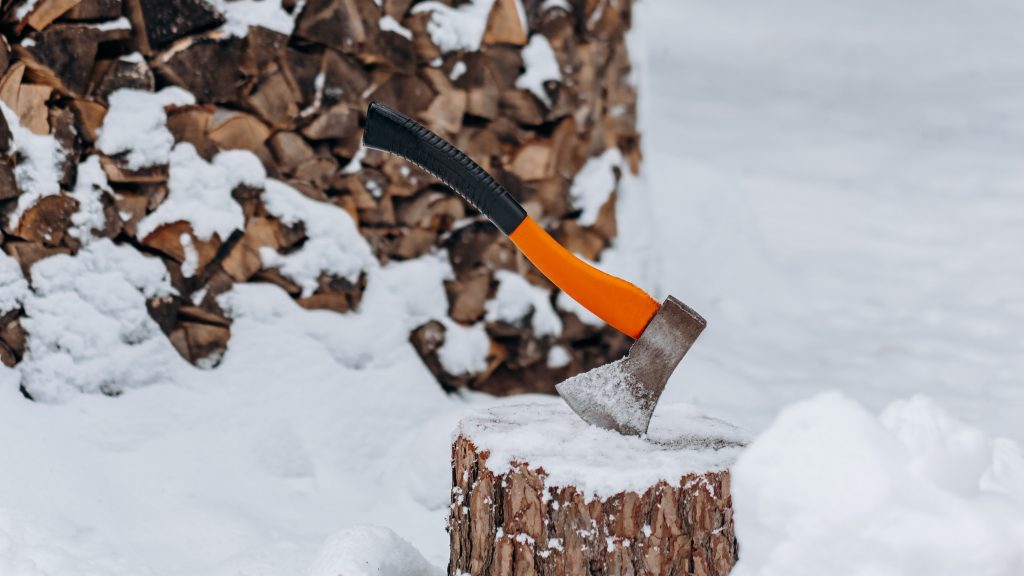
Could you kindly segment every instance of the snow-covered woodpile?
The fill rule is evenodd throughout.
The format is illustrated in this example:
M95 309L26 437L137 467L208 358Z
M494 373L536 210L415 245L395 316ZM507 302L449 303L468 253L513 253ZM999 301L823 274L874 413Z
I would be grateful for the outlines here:
M236 283L256 281L278 284L305 307L345 312L358 308L366 282L363 254L351 251L324 262L309 246L343 242L348 229L359 230L380 263L415 258L434 250L446 250L454 273L446 283L451 317L419 327L409 337L438 380L447 388L472 387L498 393L551 389L556 381L625 353L627 341L609 329L588 323L558 306L557 294L500 233L427 175L397 159L359 149L362 118L369 100L378 100L415 117L454 142L495 175L571 250L596 261L616 234L614 198L621 173L637 170L640 158L625 33L630 25L630 2L603 0L475 0L468 2L388 0L4 0L0 54L0 192L4 251L15 259L30 282L32 265L50 255L80 251L84 237L105 238L163 260L175 293L151 296L148 311L184 358L201 366L214 365L229 341L231 325L217 299ZM451 326L487 331L486 361L466 364L444 357L442 345ZM21 309L0 310L0 358L10 366L26 352ZM343 209L352 221L347 225L316 207L328 204Z
M587 426L560 403L507 405L464 419L453 448L453 489L449 526L451 547L448 575L583 575L648 576L687 575L717 576L728 574L737 558L729 469L743 441L729 424L706 418L689 407L663 406L648 439L629 437Z

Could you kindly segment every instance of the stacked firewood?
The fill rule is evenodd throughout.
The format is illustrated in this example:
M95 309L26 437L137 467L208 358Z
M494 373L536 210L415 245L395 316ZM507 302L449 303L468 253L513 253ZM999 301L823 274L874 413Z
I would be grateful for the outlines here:
M467 326L484 321L491 344L486 369L464 374L448 374L438 355L447 331L443 322L430 322L409 336L425 362L445 388L470 387L500 394L553 390L554 382L623 354L629 342L609 328L586 323L556 304L557 290L541 277L500 233L427 174L395 158L359 149L366 104L374 99L409 114L459 146L496 177L569 249L595 261L616 235L613 191L596 216L583 222L571 192L575 177L589 160L617 148L621 156L612 181L624 170L637 171L640 153L625 34L631 21L629 0L492 0L420 2L405 0L248 0L249 18L238 19L233 0L4 0L0 62L0 99L30 133L53 136L62 150L60 193L43 195L26 208L24 183L15 177L25 152L11 146L11 123L0 114L0 207L3 213L3 250L16 259L29 279L33 263L53 254L78 252L82 240L70 231L80 206L72 194L87 158L97 155L107 181L102 187L104 224L91 233L163 258L178 295L151 300L149 310L183 357L202 366L226 347L231 325L216 299L237 282L261 281L279 284L303 306L346 312L358 306L367 280L324 276L311 293L267 263L266 248L288 255L308 239L302 222L285 222L266 209L258 191L239 183L230 194L245 214L244 228L227 235L198 233L186 219L140 231L139 224L170 196L168 160L141 165L122 152L104 154L99 139L116 96L126 89L156 92L176 86L194 96L194 101L167 99L166 126L176 143L189 143L206 162L224 150L247 149L261 160L268 176L281 180L310 198L346 209L381 262L412 259L436 250L446 250L455 275L447 284L451 321ZM545 291L561 322L561 332L537 334L529 312L519 319L489 316L488 304L498 293L500 270L520 274ZM0 357L10 366L26 352L18 310L0 312ZM529 80L535 42L548 44L556 62L556 73ZM277 21L260 21L260 12L277 14ZM471 18L483 25L475 39Z

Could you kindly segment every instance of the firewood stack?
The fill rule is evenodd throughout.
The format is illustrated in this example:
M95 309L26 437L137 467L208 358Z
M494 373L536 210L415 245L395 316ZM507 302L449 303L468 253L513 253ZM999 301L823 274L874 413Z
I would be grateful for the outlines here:
M459 146L494 175L568 248L595 262L616 234L613 190L594 217L584 220L571 192L574 179L588 161L617 148L622 159L611 170L614 183L625 169L637 172L640 155L625 34L631 21L629 0L482 0L415 3L411 0L264 0L241 16L231 0L4 0L0 65L0 98L32 134L53 136L63 149L59 193L43 195L29 207L17 208L26 186L14 176L24 153L10 146L12 127L0 115L0 204L3 214L3 246L30 279L32 264L49 255L79 251L82 240L69 232L80 205L72 195L85 160L96 154L106 178L102 197L105 225L91 232L164 259L179 295L151 300L150 311L184 358L201 365L226 347L231 325L215 299L236 283L254 281L278 283L303 306L346 312L358 306L367 281L323 276L312 295L265 262L260 249L289 253L308 238L302 222L283 222L266 209L258 191L239 183L231 194L245 214L245 227L227 235L198 233L187 220L168 222L140 234L139 223L167 201L169 162L139 163L121 151L104 154L98 142L113 100L125 89L154 92L178 86L195 100L167 99L166 124L176 143L189 143L207 163L223 150L246 149L260 158L268 176L285 182L308 197L346 209L381 262L411 259L436 250L446 250L455 275L446 285L452 320L465 326L484 321L492 345L486 369L472 374L448 374L438 356L446 324L432 321L411 333L411 341L444 387L454 389L466 386L499 394L552 390L557 381L623 354L629 343L609 328L592 326L556 305L557 292L499 232L428 175L396 158L360 150L361 125L368 102L375 99L409 114ZM535 331L534 310L516 318L489 315L488 309L499 290L498 271L525 275L531 284L547 291L561 324L559 333ZM0 356L7 365L19 361L26 346L17 311L0 311ZM554 70L536 70L546 54L554 56ZM466 23L475 18L483 25L479 31ZM272 22L259 17L276 9Z

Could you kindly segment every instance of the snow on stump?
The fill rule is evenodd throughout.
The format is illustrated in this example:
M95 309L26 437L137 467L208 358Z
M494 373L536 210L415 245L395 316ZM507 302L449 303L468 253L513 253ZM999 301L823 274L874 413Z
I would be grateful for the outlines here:
M704 416L691 406L661 406L655 415L648 438L627 437L586 425L559 401L503 406L476 413L462 421L453 446L453 483L450 519L451 552L448 576L531 575L721 575L729 573L738 556L733 526L729 469L744 441L736 427Z

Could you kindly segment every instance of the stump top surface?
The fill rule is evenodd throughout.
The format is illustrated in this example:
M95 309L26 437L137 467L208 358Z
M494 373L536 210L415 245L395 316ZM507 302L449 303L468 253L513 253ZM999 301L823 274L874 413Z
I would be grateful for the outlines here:
M659 406L654 415L648 436L643 438L626 436L587 425L560 400L552 399L497 406L470 414L460 424L458 434L470 440L479 452L489 452L486 462L487 468L498 474L505 474L515 465L527 463L531 469L544 469L547 486L573 486L585 493L605 498L624 491L643 491L662 480L675 484L684 475L729 468L746 441L742 431L730 424L704 415L695 406L680 404Z

